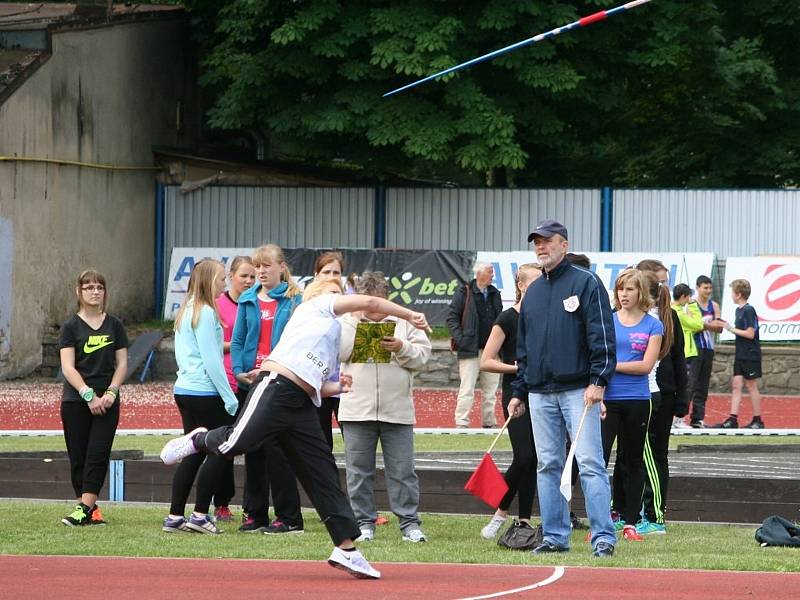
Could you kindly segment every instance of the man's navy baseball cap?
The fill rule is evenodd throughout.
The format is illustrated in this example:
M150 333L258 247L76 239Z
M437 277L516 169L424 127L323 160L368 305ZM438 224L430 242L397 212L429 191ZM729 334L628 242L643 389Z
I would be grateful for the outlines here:
M563 225L557 221L549 219L547 219L540 222L532 232L528 235L528 243L532 242L537 235L548 239L557 234L561 235L563 238L568 239L567 229Z

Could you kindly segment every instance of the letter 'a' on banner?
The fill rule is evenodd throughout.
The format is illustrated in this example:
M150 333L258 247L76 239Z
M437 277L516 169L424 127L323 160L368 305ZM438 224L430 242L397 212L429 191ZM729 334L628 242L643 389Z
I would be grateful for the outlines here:
M492 450L509 424L511 416L505 423L473 473L465 485L464 489L480 499L491 507L496 509L509 489L504 477L499 471L491 455Z

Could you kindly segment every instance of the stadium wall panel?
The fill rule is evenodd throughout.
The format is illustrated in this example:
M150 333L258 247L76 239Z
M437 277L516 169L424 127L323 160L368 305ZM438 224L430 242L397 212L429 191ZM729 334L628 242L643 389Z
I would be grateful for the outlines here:
M718 260L732 256L749 256L779 254L800 254L800 238L797 234L797 225L800 221L800 191L794 190L613 190L613 250L620 252L714 252Z
M496 189L388 188L386 195L386 246L392 248L491 251L528 250L527 235L539 220L549 218L559 220L568 228L572 248L577 250L598 251L600 246L600 189Z

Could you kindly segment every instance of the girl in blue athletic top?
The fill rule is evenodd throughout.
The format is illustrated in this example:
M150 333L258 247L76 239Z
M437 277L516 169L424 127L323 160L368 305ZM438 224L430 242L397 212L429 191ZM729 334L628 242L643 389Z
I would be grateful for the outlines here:
M624 476L625 506L615 507L621 516L617 528L622 530L623 537L630 541L640 541L644 539L636 532L635 527L642 504L646 474L643 456L651 410L651 397L647 376L654 369L659 356L664 329L660 320L648 313L653 303L644 274L637 269L627 269L620 274L615 283L614 300L616 311L613 316L616 336L616 350L617 362L616 371L609 381L605 396L605 416L601 427L605 460L607 465L615 440L620 448L618 454Z

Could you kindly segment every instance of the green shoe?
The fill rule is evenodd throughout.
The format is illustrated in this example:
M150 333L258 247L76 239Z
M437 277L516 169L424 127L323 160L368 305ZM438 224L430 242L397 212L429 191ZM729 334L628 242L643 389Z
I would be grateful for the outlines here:
M618 519L620 520L614 521L615 532L621 532L624 528L626 524L626 522L622 519Z
M90 520L89 512L91 510L80 502L71 513L60 521L65 525L72 527L88 525Z
M666 534L666 527L662 524L649 522L649 521L645 519L636 524L636 532L641 535L659 534L662 535Z

